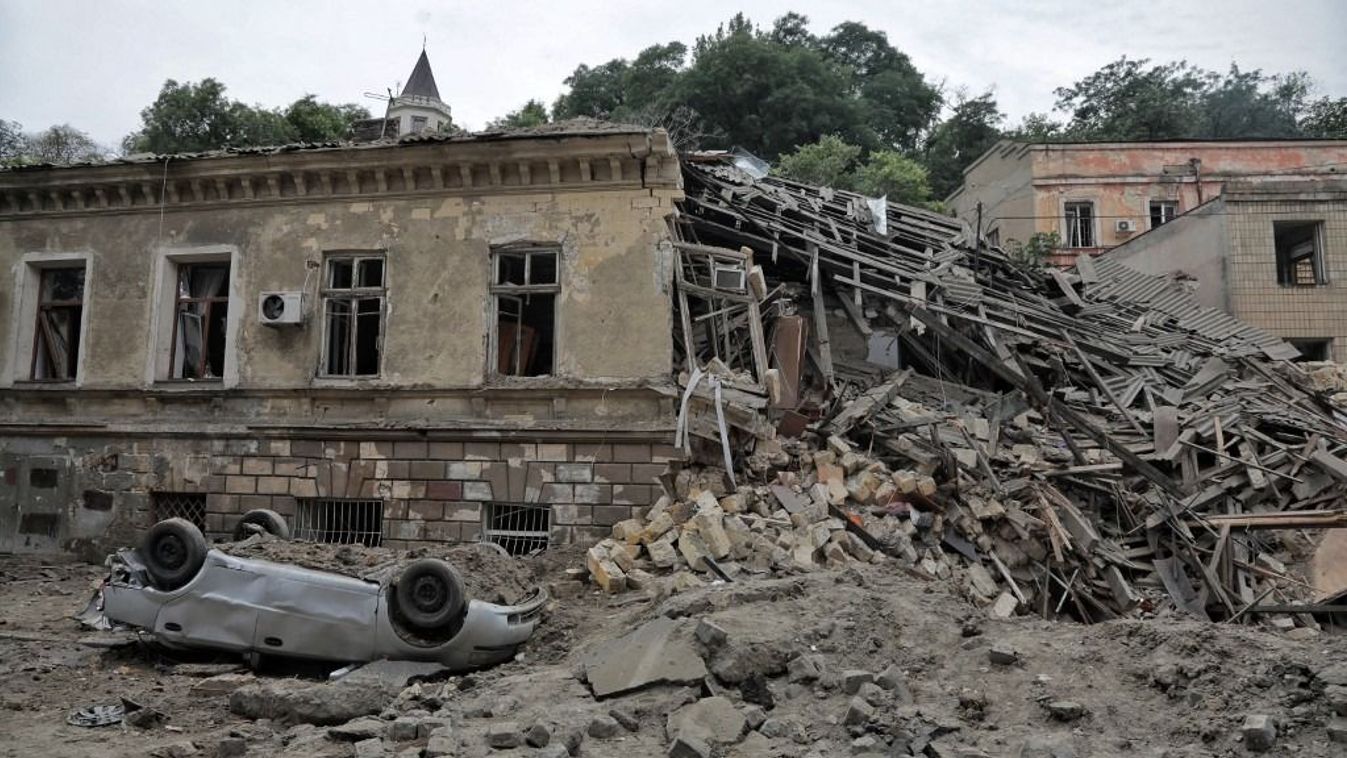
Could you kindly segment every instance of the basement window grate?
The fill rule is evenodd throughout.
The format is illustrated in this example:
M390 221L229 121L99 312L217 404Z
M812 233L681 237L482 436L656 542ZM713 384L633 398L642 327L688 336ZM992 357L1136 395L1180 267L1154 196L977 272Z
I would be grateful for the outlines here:
M488 503L483 507L482 540L499 545L511 556L529 555L546 549L550 543L551 507L547 506Z
M297 511L291 534L297 540L331 544L358 544L375 548L381 544L384 502L379 500L341 499L305 499L297 500Z
M204 532L205 528L206 498L205 493L151 492L152 513L154 522L175 518L179 518L189 521Z

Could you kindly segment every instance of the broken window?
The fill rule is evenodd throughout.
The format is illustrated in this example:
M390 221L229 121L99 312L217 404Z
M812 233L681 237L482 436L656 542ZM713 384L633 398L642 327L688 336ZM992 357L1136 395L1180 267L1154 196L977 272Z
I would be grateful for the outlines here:
M1150 228L1155 228L1174 219L1177 214L1177 203L1173 201L1151 201L1149 205L1150 223Z
M327 376L370 376L379 374L382 343L382 328L385 298L384 259L383 255L344 255L329 257L322 293L325 332L324 339L323 374Z
M1273 222L1278 284L1289 286L1313 286L1326 283L1321 252L1321 235L1322 221L1297 221L1293 222Z
M1091 248L1095 246L1093 203L1088 201L1065 203L1066 235L1067 248Z
M426 129L428 120L427 117L421 116L413 116L411 119L411 132L414 134L418 134Z
M226 324L229 305L229 281L230 267L228 263L205 263L179 264L177 272L177 284L170 366L170 377L176 379L218 379L223 376L226 346Z
M205 532L206 497L205 493L151 492L152 517L155 522L173 518L185 519Z
M483 507L482 533L484 541L500 545L511 556L528 555L547 548L549 543L551 506L523 505L488 503Z
M293 535L296 540L334 544L360 544L370 548L380 546L382 537L383 505L381 500L331 499L316 499L304 498L298 500Z
M1293 360L1298 362L1313 361L1327 361L1331 359L1331 346L1332 340L1327 338L1294 338L1286 340L1300 352L1300 357Z
M85 267L49 268L40 270L39 297L31 378L36 381L67 381L75 379L79 355L85 279Z
M491 288L496 316L494 337L496 360L495 373L507 376L545 376L554 373L556 302L560 288L557 250L544 248L519 248L496 251L493 255L493 283Z

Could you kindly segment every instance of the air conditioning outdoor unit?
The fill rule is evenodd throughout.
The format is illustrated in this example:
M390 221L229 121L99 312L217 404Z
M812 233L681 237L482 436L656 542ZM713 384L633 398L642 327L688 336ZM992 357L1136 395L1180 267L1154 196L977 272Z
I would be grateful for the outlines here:
M1129 219L1121 219L1115 221L1115 230L1120 233L1131 233L1136 231L1136 226L1134 221Z
M746 270L743 264L716 264L713 268L713 286L717 289L722 289L743 292L746 287Z
M258 319L264 325L276 327L287 325L299 325L303 323L302 302L302 293L295 291L284 292L264 292L259 295L258 308Z

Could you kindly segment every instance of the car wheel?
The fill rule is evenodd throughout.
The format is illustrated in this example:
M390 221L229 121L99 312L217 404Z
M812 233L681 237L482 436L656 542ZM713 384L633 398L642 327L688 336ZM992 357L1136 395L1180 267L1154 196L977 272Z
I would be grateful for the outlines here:
M395 595L400 616L409 626L422 631L436 631L448 625L458 617L465 605L465 590L462 581L446 562L436 559L427 558L414 561L402 571L395 584Z
M198 573L204 562L208 548L205 538L195 525L185 519L175 518L157 522L146 534L140 550L146 569L156 587L162 590L176 589L186 584Z
M281 539L289 539L290 533L285 519L279 514L272 510L266 509L254 509L244 514L236 524L233 535L235 541L241 541L251 536L258 531L265 532Z

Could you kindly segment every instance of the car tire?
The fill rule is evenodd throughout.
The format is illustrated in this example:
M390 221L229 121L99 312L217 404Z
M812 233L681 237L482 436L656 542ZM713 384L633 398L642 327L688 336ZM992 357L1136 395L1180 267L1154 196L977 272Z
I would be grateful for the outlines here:
M156 588L163 590L173 590L183 586L196 576L204 563L208 548L205 538L199 528L189 521L178 517L158 522L147 532L142 542L140 553L148 573Z
M409 626L422 632L435 632L449 625L462 613L466 603L466 592L462 581L448 563L438 559L424 558L413 562L403 569L395 584L395 597L400 618Z
M251 527L258 527L263 531L281 539L290 539L290 533L287 523L281 515L270 509L255 509L245 513L236 524L233 534L234 541L241 541L251 536L255 532Z

